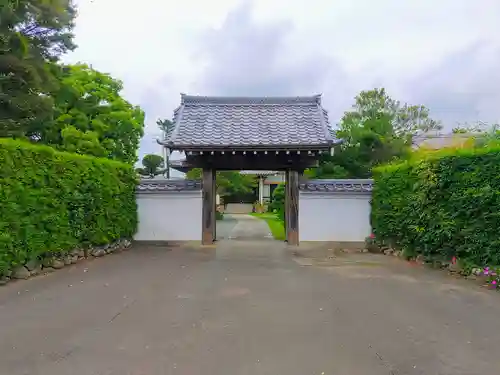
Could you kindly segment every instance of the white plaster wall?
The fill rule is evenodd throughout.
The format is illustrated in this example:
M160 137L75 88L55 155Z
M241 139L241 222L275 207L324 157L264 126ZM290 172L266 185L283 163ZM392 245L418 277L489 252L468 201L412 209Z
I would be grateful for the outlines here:
M137 194L138 214L139 223L137 232L133 239L139 241L176 241L201 240L202 222L202 198L201 191L183 191L179 192L145 193Z
M300 241L329 241L362 242L371 233L370 218L370 213L371 207L370 202L371 196L367 194L301 192L299 196L299 231Z

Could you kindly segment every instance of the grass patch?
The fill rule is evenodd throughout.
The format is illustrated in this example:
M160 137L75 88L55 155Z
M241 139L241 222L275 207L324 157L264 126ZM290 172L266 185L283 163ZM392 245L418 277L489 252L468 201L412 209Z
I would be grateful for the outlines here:
M251 213L251 215L258 218L266 221L272 234L274 239L282 241L286 240L284 224L283 221L278 218L276 214L270 213Z

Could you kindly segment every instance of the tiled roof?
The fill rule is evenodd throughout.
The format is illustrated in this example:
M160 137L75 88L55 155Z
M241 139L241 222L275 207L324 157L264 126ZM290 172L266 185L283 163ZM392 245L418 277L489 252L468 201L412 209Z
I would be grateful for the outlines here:
M314 146L326 148L335 142L328 120L327 111L321 107L321 95L302 97L223 97L189 96L183 94L181 104L174 114L174 129L167 135L165 144L173 148L248 147L260 148Z
M201 190L202 186L201 181L195 180L187 180L183 179L175 180L170 180L166 179L162 180L146 179L142 179L137 187L137 192L142 193L158 193L165 192L188 191L194 191Z
M369 179L323 179L321 180L310 180L303 182L299 183L299 189L304 191L317 192L330 192L334 193L338 192L345 193L370 193L373 188L373 180Z

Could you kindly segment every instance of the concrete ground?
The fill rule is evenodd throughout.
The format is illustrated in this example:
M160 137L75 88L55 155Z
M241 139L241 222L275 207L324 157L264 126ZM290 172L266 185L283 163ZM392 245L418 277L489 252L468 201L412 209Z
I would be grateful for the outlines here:
M423 269L393 258L368 254L350 254L308 259L307 252L297 257L282 243L267 239L248 240L235 239L219 241L215 249L197 249L136 246L130 250L70 266L52 274L10 284L0 289L0 375L164 375L168 374L199 375L400 375L405 374L448 375L497 374L500 367L500 296L469 281L455 279L438 271Z
M218 240L227 239L250 239L254 240L265 239L273 239L272 235L266 222L253 216L244 214L224 214L224 220L218 220L216 224L216 231L217 233L216 237Z

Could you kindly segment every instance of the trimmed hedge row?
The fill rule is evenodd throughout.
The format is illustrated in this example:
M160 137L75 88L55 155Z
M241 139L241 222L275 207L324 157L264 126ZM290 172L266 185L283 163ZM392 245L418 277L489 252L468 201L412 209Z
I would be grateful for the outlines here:
M137 210L135 197L136 175L132 167L115 161L56 151L52 147L34 145L9 139L0 139L0 276L13 268L43 257L67 252L77 248L110 243L121 238L129 238L134 234L137 224Z
M500 146L495 145L482 148L446 149L423 156L419 159L411 160L404 163L377 168L374 172L375 183L372 200L372 225L375 236L380 244L403 250L409 257L421 254L430 259L434 258L449 259L455 257L469 265L500 265Z

